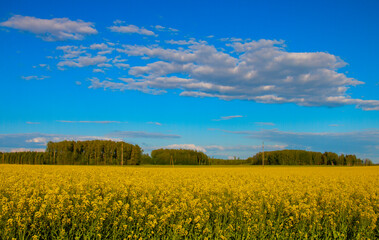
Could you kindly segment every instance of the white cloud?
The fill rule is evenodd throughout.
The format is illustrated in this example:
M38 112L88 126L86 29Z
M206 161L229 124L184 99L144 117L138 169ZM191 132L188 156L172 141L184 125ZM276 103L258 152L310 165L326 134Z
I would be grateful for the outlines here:
M105 71L101 69L93 69L93 72L96 73L105 73Z
M79 56L78 58L74 59L70 59L64 60L58 63L58 67L62 67L66 66L71 67L83 67L97 65L108 62L109 60L107 57L99 55L95 56Z
M94 89L103 88L104 90L108 89L124 91L127 90L137 90L141 91L145 93L157 95L162 94L167 92L164 90L159 90L148 87L148 83L129 78L119 78L120 82L116 82L109 80L100 81L98 78L94 77L89 79L91 83L90 87L88 88Z
M158 30L163 30L166 28L160 25L156 25L155 28Z
M109 47L108 45L104 43L99 43L101 44L94 44L90 45L89 49L90 48L92 50L98 50L97 54L100 55L109 54L113 52L114 48Z
M45 149L43 148L12 148L11 150L10 148L10 152L26 152L30 151L37 152L45 152Z
M22 79L27 80L42 80L48 78L50 78L50 76L21 76Z
M90 49L95 50L107 50L109 48L107 44L103 43L99 44L94 44L90 45Z
M200 151L205 153L206 151L206 149L200 146L197 146L193 144L171 144L173 145L169 145L165 147L162 148L173 149L186 149L191 150Z
M103 67L108 68L112 67L112 65L108 63L101 63L96 65L98 66L96 67Z
M37 137L35 138L34 138L26 140L27 143L41 143L46 144L48 142L48 138L44 137Z
M70 39L75 40L82 40L85 35L98 34L97 30L93 27L93 23L89 22L85 22L81 20L73 21L67 18L42 19L34 17L15 15L6 21L1 23L0 22L0 26L12 28L25 31L31 32L35 34L39 37L46 41L58 41Z
M236 118L241 118L244 116L240 115L236 115L232 116L224 116L219 119L212 120L215 121L219 121L228 120Z
M37 66L33 66L33 68L39 68L37 67L42 68L43 68L47 70L50 70L50 66L47 64L38 64Z
M178 32L180 30L173 28L169 27L168 30L172 32Z
M240 38L230 37L232 38L222 38L219 40L226 42L226 41L235 42L241 42L244 40Z
M176 45L180 44L179 48L163 48L157 45L149 46L125 45L116 51L127 54L125 55L158 60L143 65L130 67L129 75L134 76L135 81L113 83L97 82L98 85L107 85L113 89L135 89L154 94L158 92L163 93L168 89L182 89L181 96L202 97L214 97L226 100L249 100L264 103L293 103L303 106L322 106L335 107L345 105L353 105L364 110L379 110L379 100L352 99L346 91L350 88L364 83L338 72L338 69L347 65L339 57L325 52L289 52L285 50L284 42L275 40L243 41L231 38L226 44L231 50L220 50L204 41L184 40L170 40L166 42ZM136 87L136 81L140 87Z
M130 68L130 65L125 63L114 63L114 67L115 65L116 67L125 69Z
M169 44L178 45L189 45L198 43L194 40L196 39L192 39L188 40L166 40L165 42Z
M83 54L87 52L85 50L86 48L82 46L78 47L78 46L67 45L65 46L59 46L55 49L63 51L64 55L60 57L64 59L76 58Z
M180 31L177 29L176 29L169 27L164 27L160 25L156 25L155 28L156 30L161 31L176 32Z
M113 48L107 48L107 45L103 44L93 44L88 47L82 46L74 46L70 45L57 47L56 49L63 51L63 55L59 57L60 60L57 65L60 70L64 70L64 66L71 67L86 67L90 66L105 67L112 67L112 64L108 63L113 59L102 55L104 52L113 51ZM97 55L93 56L88 50L95 50ZM96 70L95 68L94 72L100 72L103 70Z
M152 31L146 29L142 27L143 28L133 25L117 26L118 24L122 24L124 22L117 21L117 20L113 23L116 24L117 25L109 27L109 28L112 32L127 33L134 33L142 35L152 36L156 36L156 34Z

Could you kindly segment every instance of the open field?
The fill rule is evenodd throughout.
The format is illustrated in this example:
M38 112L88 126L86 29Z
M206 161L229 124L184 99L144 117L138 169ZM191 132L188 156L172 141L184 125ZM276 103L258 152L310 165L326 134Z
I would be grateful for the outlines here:
M0 165L0 239L123 239L144 239L148 238L165 239L239 239L272 238L323 239L327 238L348 239L374 239L379 237L378 227L379 207L379 167L241 167L150 167L67 166Z

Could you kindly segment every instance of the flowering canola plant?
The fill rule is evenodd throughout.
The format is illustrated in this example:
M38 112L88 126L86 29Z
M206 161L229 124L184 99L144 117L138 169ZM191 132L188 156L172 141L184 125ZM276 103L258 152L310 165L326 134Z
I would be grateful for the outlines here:
M0 239L248 239L377 239L379 235L378 229L379 205L379 167L218 167L158 167L70 166L0 165Z

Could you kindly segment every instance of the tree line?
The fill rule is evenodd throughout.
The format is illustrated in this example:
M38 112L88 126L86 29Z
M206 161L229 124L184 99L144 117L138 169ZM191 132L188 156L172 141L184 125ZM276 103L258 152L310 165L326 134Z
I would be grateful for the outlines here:
M156 149L151 152L151 158L145 155L143 158L143 164L164 165L210 165L210 158L204 153L199 151L183 149Z
M363 160L358 158L354 155L345 155L343 154L339 155L335 153L331 152L324 152L326 153L308 151L302 150L281 150L277 151L272 151L264 152L264 164L267 165L331 165L350 166L373 165L372 161L368 159ZM262 163L263 153L261 152L254 156L247 159L252 165L261 165Z
M137 165L141 163L142 150L139 146L123 142L118 142L102 140L94 140L90 141L72 141L50 142L47 145L46 152L26 152L4 153L0 153L0 160L2 163L17 164L41 164L64 165Z
M17 164L42 164L65 165L138 165L142 164L165 165L241 165L245 164L252 165L262 165L263 152L255 154L252 158L233 160L217 159L209 157L204 153L199 151L183 149L156 149L151 152L151 156L147 154L142 154L142 150L139 146L123 142L119 142L102 140L94 140L90 141L72 141L48 142L45 152L28 152L0 153L0 163ZM325 152L325 153L300 150L281 150L264 152L264 165L326 165L349 166L373 165L372 161L368 159L363 160L353 155L338 155L332 152Z

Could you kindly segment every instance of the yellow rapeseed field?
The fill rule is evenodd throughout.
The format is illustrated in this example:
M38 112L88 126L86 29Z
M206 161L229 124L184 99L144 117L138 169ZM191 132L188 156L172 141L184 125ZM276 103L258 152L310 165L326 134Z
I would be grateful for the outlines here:
M379 239L378 227L379 207L379 167L185 167L132 167L0 165L0 239L248 239Z

